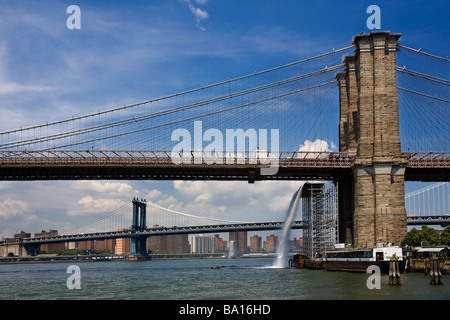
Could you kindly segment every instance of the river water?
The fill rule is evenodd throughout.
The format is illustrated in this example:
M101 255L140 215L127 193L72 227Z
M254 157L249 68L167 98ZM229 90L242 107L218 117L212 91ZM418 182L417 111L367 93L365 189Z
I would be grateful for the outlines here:
M137 262L122 261L96 262L12 264L0 265L0 299L33 299L68 299L72 300L117 299L210 300L220 299L233 300L326 299L352 300L361 299L403 300L418 299L450 299L450 275L443 276L444 285L430 285L427 277L420 273L408 273L401 276L401 286L389 286L387 275L381 275L381 289L368 289L367 282L370 274L360 273L332 272L323 270L293 269L282 269L272 268L273 258L240 258L233 259L158 260ZM67 281L72 274L67 272L68 266L76 264L79 268L79 279L80 289L68 289Z

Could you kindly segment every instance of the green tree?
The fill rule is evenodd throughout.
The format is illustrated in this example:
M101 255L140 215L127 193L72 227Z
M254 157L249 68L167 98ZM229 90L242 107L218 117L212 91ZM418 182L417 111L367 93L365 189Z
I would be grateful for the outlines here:
M413 228L407 233L401 243L402 245L417 246L421 245L426 246L444 244L450 244L450 227L448 227L442 232L442 237L438 231L425 225L419 230Z
M448 245L450 245L450 226L448 227L447 227L442 231L441 238L441 244Z
M419 246L421 243L421 232L415 228L412 228L406 235L404 239L402 240L401 244L404 245L415 246Z
M436 245L440 244L441 241L439 232L433 228L423 225L425 226L422 226L421 234L422 242L424 246L432 245Z

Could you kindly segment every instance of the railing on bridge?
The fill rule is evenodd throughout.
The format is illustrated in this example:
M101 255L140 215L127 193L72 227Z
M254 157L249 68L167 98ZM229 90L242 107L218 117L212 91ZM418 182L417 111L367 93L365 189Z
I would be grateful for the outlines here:
M199 151L193 151L186 153L178 153L174 154L170 151L107 150L63 150L24 150L20 151L0 151L0 166L17 166L68 165L72 166L81 165L101 166L106 165L148 165L152 166L165 165L174 165L174 156L183 159L183 165L238 165L267 164L268 159L278 159L280 166L313 166L336 167L351 167L356 156L355 152L303 151L283 151L267 153L260 151L209 152ZM450 167L450 152L403 152L402 157L408 160L408 167Z
M408 166L413 168L417 167L424 168L422 167L439 168L446 168L450 167L450 152L402 152L402 156L408 159Z
M356 154L351 152L327 152L282 151L275 153L268 153L257 151L214 152L194 151L183 154L178 153L174 155L171 151L96 150L70 151L57 150L25 151L0 151L0 166L6 167L11 166L17 167L44 166L90 166L94 167L111 166L191 166L226 167L253 166L258 167L267 166L270 161L277 161L277 165L281 167L297 167L352 168ZM407 168L450 168L450 152L402 152L402 158L407 159ZM174 156L182 159L182 163L177 165L174 161Z
M250 165L254 164L259 165L267 164L269 160L278 159L280 165L289 166L314 166L337 167L351 167L356 153L346 152L328 152L282 151L276 152L248 151L230 151L215 152L193 151L186 153L173 153L169 151L162 151L104 150L86 150L82 151L50 150L31 151L24 150L22 151L0 151L0 165L7 166L32 166L53 165L57 166L64 165L89 165L93 166L112 165L148 165L152 166L165 165L175 165L173 158L183 159L182 165Z

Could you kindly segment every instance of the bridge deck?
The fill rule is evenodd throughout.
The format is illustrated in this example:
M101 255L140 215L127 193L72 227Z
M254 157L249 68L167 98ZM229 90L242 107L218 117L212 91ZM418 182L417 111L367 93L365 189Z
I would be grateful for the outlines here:
M277 221L273 222L247 222L219 225L192 226L178 227L166 227L146 228L145 230L134 233L130 230L91 233L70 235L63 235L35 238L27 238L21 239L22 243L27 244L38 244L56 242L84 241L87 240L99 240L115 238L127 238L139 236L155 236L162 235L205 233L233 232L240 231L275 230L283 227L284 222ZM299 221L292 222L292 229L300 229L304 227L303 221Z
M236 152L219 157L213 157L209 154L201 153L197 155L193 152L190 157L181 164L175 164L170 151L63 151L47 150L43 151L0 151L0 180L63 180L86 179L100 180L104 179L123 180L139 180L143 179L164 180L244 180L252 182L256 180L304 180L313 179L338 180L342 177L350 175L356 158L355 153L341 152L299 152L293 151L279 152L277 158L265 158L259 159L252 152ZM402 158L406 163L406 180L415 181L450 181L450 152L429 152L425 153L402 153ZM273 175L260 175L260 169L271 165L279 168L277 173ZM196 160L195 156L199 156L200 161Z
M105 232L88 233L84 234L60 235L47 237L16 239L24 244L41 244L46 243L79 241L94 240L101 240L115 238L127 238L139 236L152 236L180 234L209 233L244 231L273 230L282 229L284 222L276 221L274 222L247 222L219 225L192 226L178 227L164 227L146 228L145 230L134 233L130 230L126 230ZM437 225L446 226L450 225L450 215L442 216L408 216L407 221L408 225ZM302 220L297 220L292 223L292 229L303 229L305 226ZM0 245L3 243L0 240Z

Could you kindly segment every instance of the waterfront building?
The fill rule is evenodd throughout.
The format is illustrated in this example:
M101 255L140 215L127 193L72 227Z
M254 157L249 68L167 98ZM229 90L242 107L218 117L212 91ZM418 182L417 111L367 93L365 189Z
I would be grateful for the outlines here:
M241 253L246 252L248 251L247 238L247 231L240 231L236 232L230 232L229 235L229 241L235 241L237 246L237 251Z
M95 249L95 240L87 240L85 241L77 241L76 244L76 249L93 250Z
M64 242L57 242L55 243L51 243L41 244L40 247L40 252L45 252L50 253L54 251L55 250L62 250L66 249L66 246ZM50 229L48 232L42 229L40 233L35 233L34 236L36 238L44 237L57 236L59 231Z
M191 241L191 253L214 253L214 238L210 236L209 236L195 235L197 236L192 236Z
M214 246L215 252L223 252L227 251L228 248L227 247L228 242L219 237L219 234L215 234L214 237Z
M106 239L104 240L96 240L95 245L95 249L100 250L105 250L110 252L111 253L115 253L116 249L115 250L116 244L116 239Z
M294 239L289 241L289 251L294 252L302 252L303 250L303 238L296 239L298 238L294 237Z
M277 247L277 243L278 237L273 234L272 234L266 237L265 245L265 248L267 252L276 252Z
M23 231L19 232L21 233L15 234L14 235L14 239L18 239L29 238L31 237L31 234L29 233L27 233Z
M172 254L177 253L189 253L189 243L187 234L181 234L177 235L166 235L149 237L147 240L147 249L153 252L162 253Z
M255 235L251 237L250 238L250 252L261 252L262 250L262 237L258 236L259 235Z
M115 254L120 255L128 255L131 251L131 238L118 238L116 239Z

